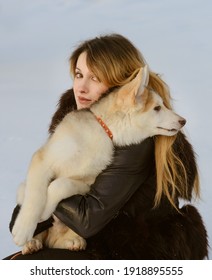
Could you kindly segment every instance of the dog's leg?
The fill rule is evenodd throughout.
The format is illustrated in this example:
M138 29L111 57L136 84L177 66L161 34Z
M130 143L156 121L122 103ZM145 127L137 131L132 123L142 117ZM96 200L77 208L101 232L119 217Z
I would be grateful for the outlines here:
M26 187L26 182L24 182L20 184L18 188L17 196L16 200L18 205L22 205L24 200L24 195Z
M76 251L83 250L86 248L86 240L73 231L62 223L58 218L54 216L54 222L52 227L48 229L48 235L45 241L45 245L50 248L56 248L67 249L72 251Z
M62 233L58 238L52 247L52 248L56 248L67 249L72 251L76 251L85 250L87 244L85 239L70 229L69 228L65 234Z
M52 214L60 201L73 195L80 194L84 194L88 192L90 188L89 186L81 181L75 180L68 178L66 178L62 177L64 178L59 178L54 180L49 186L47 192L47 198L45 208L41 216L41 221L47 220Z
M22 253L23 255L30 254L31 254L40 250L43 248L43 243L45 236L46 238L47 232L48 231L45 231L41 232L41 233L37 235L33 238L25 243L22 249Z
M25 190L24 195L24 200L17 218L14 225L12 232L15 243L20 246L24 245L27 241L31 240L38 222L39 222L42 213L45 206L46 201L47 189L49 182L50 178L53 176L52 172L48 168L43 160L43 154L41 154L41 151L38 151L33 157L30 165L27 177Z

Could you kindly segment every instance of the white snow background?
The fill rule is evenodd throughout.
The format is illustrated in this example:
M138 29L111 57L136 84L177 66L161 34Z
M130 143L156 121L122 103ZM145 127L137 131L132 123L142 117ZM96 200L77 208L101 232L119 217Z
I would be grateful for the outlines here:
M15 201L18 184L24 180L29 162L33 153L44 142L47 137L48 126L60 95L73 85L69 73L69 57L74 47L81 41L99 35L113 32L120 33L130 39L142 52L152 70L161 74L170 87L175 110L187 119L185 131L196 152L201 178L201 201L195 203L203 218L208 231L209 241L212 242L212 172L211 168L212 144L211 119L212 115L212 15L212 2L208 0L71 0L6 0L0 0L0 208L0 258L4 257L20 249L13 243L8 227Z

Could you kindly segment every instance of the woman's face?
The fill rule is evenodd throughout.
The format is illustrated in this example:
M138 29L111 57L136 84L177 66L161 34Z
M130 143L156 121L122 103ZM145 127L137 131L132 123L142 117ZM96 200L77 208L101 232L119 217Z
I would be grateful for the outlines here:
M99 80L90 70L87 66L86 59L86 52L82 52L78 58L76 67L75 72L73 86L74 93L77 106L77 109L87 108L91 106L91 104L98 100L100 96L108 90L108 87L100 81Z

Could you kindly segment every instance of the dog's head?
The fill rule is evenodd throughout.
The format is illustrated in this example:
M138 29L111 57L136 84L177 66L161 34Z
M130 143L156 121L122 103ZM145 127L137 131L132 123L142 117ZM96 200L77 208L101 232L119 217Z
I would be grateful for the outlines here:
M157 93L152 90L148 88L149 78L149 73L148 66L142 67L133 80L118 90L118 98L117 98L119 106L130 116L132 126L139 127L147 136L162 135L171 136L177 133L185 124L186 120L165 106L162 98Z

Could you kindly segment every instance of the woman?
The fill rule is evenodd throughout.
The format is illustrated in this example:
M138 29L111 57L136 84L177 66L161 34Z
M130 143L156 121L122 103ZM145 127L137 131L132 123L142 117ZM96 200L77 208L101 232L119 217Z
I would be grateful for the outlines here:
M208 252L207 233L200 215L195 207L188 204L179 209L179 199L191 200L194 194L199 195L199 187L198 172L195 159L194 151L183 133L179 133L172 137L159 136L148 139L139 144L125 147L115 147L115 156L112 164L98 176L90 191L86 196L78 195L73 196L60 202L54 214L64 223L79 234L87 239L87 247L85 251L76 252L58 249L45 249L31 255L23 256L19 254L12 259L203 259L207 257ZM118 34L112 34L85 41L76 48L70 59L71 72L74 78L73 88L62 95L58 108L52 119L49 130L50 135L66 114L71 111L89 107L94 102L104 93L127 83L133 72L146 64L141 54L129 40ZM156 91L163 99L166 106L171 109L171 100L167 86L157 74L150 72L149 87ZM36 234L51 226L52 219L38 225ZM11 230L19 210L19 205L14 210L10 226Z

